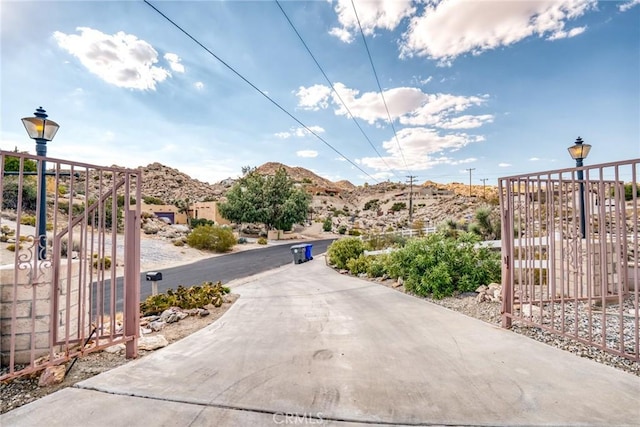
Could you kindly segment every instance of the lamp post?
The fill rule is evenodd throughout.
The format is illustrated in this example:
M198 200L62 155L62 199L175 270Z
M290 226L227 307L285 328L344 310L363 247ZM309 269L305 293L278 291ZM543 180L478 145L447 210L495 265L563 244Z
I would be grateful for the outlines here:
M568 148L568 150L571 156L576 162L576 167L580 169L583 165L583 161L588 155L592 146L586 143L585 145L582 139L578 137L574 145ZM577 172L577 177L579 181L580 191L580 227L581 237L585 239L586 235L585 203L584 190L584 177L583 170L579 169Z
M47 152L46 143L52 140L60 127L56 122L47 119L48 116L43 108L39 107L35 112L33 117L21 118L22 122L30 138L36 140L36 155L45 157ZM37 232L38 236L37 253L37 259L42 260L46 258L46 160L43 159L39 161L40 176L39 189L39 211Z

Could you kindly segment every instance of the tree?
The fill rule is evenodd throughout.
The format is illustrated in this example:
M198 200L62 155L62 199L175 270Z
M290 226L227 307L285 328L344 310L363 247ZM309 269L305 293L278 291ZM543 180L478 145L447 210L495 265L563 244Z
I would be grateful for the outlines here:
M227 201L220 204L219 209L222 216L231 221L238 223L263 223L268 230L274 228L287 231L291 229L293 224L303 222L306 218L311 200L310 196L303 190L295 187L295 183L288 175L284 168L279 168L273 176L263 176L257 173L255 169L250 169L237 182L226 195ZM249 168L242 168L244 172Z

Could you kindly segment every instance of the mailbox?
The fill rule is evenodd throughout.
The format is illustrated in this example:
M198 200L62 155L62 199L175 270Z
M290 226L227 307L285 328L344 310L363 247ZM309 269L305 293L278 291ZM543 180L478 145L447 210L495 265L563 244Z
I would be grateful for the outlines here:
M162 280L162 273L160 272L147 272L146 275L146 280L149 281L158 281Z

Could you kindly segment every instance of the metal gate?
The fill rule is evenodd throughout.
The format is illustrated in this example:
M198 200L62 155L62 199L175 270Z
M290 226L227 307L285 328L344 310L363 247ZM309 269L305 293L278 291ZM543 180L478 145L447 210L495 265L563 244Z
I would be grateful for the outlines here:
M0 381L34 372L49 366L62 364L73 358L120 343L125 344L127 357L136 357L139 318L140 254L140 202L141 171L112 167L101 167L13 152L0 151L3 173L0 177L2 214L0 218L0 316L1 332L0 351L2 366ZM48 170L41 169L44 160Z
M503 327L511 327L513 322L535 327L579 341L635 361L639 361L639 289L640 285L639 200L640 185L638 178L640 159L508 177L499 179L500 202L502 214L503 300Z

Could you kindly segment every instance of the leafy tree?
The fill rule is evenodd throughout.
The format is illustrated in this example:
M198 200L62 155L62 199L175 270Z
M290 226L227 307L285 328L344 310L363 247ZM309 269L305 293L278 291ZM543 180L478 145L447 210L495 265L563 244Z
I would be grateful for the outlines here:
M5 156L4 159L3 171L9 171L16 172L20 170L20 157ZM25 157L23 165L23 172L37 172L37 162L31 159L26 159ZM17 147L16 149L15 147L14 152L18 153Z
M304 190L296 188L293 181L288 175L284 168L279 168L273 176L263 176L257 173L255 169L251 169L226 193L227 201L220 204L219 209L222 216L231 221L238 223L263 223L268 230L275 228L286 231L290 230L294 224L305 221L310 204L311 198Z

